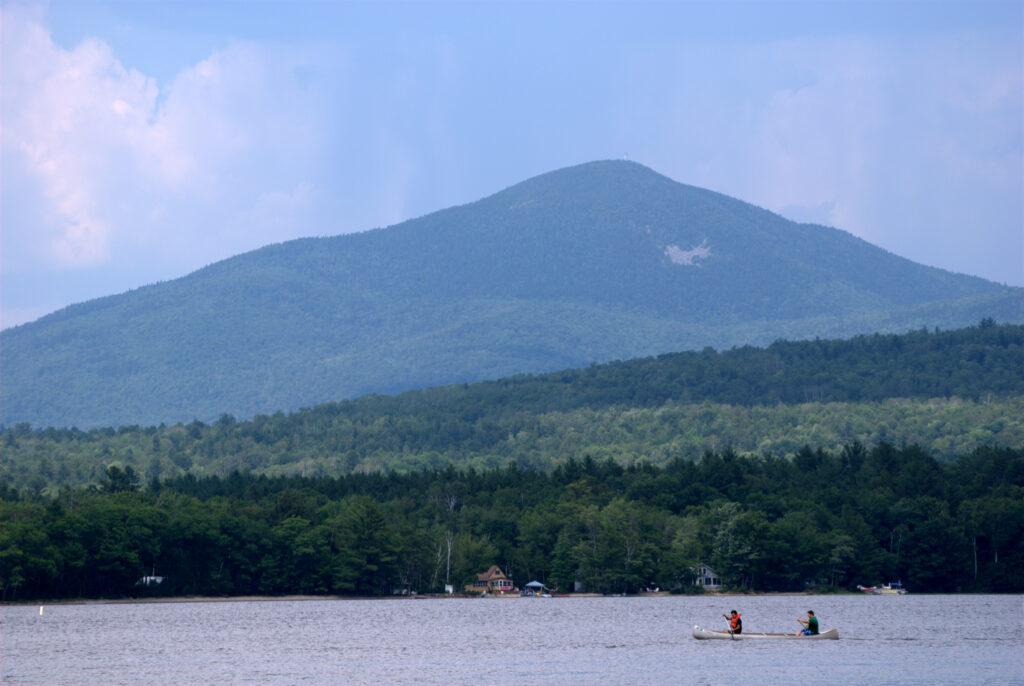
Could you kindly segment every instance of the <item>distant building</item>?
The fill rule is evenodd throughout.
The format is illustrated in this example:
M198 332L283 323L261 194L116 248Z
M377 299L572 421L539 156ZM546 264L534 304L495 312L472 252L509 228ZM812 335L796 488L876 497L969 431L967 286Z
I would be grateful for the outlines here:
M501 570L497 565L493 565L485 572L477 575L477 580L471 584L465 586L465 590L471 592L497 592L502 593L511 591L513 588L513 584Z
M697 567L690 570L694 573L693 585L698 586L706 590L712 591L721 589L721 580L709 566L702 564Z

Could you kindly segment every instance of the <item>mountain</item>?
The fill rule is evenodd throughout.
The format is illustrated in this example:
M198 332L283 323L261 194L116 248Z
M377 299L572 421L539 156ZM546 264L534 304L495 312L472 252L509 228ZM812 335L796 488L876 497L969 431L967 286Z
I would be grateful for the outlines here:
M768 343L779 338L845 337L869 332L898 332L925 327L958 328L984 319L1020 323L1024 290L916 264L833 228L797 223L730 197L675 182L636 163L605 160L543 174L478 201L367 233L297 240L265 247L211 265L182 278L75 305L4 332L0 357L0 422L83 428L213 419L224 413L244 417L358 396L586 366L592 363L691 349Z

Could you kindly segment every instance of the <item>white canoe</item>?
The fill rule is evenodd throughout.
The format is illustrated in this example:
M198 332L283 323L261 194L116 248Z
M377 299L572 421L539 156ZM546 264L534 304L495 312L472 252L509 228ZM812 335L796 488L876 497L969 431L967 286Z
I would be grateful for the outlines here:
M693 630L693 637L700 640L709 639L740 640L753 639L779 639L802 640L837 640L839 637L837 629L833 628L815 635L801 635L778 633L750 633L746 632L736 635L721 631L708 630L696 625Z

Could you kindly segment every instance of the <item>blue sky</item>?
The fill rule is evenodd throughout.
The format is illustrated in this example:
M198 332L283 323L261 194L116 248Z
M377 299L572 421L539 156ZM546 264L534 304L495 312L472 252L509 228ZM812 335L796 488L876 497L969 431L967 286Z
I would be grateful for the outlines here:
M2 0L0 32L0 327L28 322L69 304L184 275L217 260L276 241L373 229L477 199L534 175L591 160L628 157L680 182L714 189L798 220L834 225L915 262L1024 286L1024 78L1024 2L747 2L366 3L317 1L105 2L86 0L27 3Z

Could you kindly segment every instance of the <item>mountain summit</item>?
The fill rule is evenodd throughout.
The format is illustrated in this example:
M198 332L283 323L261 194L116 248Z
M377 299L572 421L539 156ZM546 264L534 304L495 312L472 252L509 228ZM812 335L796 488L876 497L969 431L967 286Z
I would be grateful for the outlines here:
M0 356L2 423L82 428L213 419L225 413L245 417L351 397L583 366L593 363L698 348L768 343L779 338L842 337L878 331L899 332L924 326L956 328L987 318L1020 323L1023 290L919 265L834 228L795 223L763 209L717 193L681 184L633 162L604 161L558 170L528 180L483 199L386 228L335 237L301 239L265 247L214 264L179 279L76 305L4 332Z

